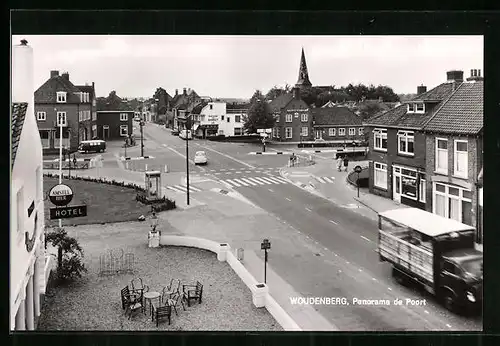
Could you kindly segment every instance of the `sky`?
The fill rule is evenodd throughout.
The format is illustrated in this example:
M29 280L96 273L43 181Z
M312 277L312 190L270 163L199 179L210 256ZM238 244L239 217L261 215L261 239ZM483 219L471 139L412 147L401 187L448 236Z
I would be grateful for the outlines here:
M481 69L483 76L483 36L166 36L141 35L135 36L101 35L13 35L12 40L13 46L25 38L34 50L35 88L41 86L50 76L50 70L68 71L72 82L79 85L95 82L97 96L106 96L114 89L119 97L151 97L158 86L162 87L173 97L177 88L181 94L183 88L192 88L201 96L209 96L215 98L250 98L257 88L265 93L274 86L294 85L298 78L301 48L304 48L310 79L313 85L334 85L338 87L358 83L390 86L398 94L415 93L418 85L426 85L429 89L445 81L447 70L464 70L464 77L470 76L470 69Z

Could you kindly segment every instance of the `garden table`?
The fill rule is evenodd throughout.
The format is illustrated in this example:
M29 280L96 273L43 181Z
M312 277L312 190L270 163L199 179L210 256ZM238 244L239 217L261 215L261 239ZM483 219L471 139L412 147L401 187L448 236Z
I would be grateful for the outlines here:
M152 315L152 300L157 298L159 299L161 295L159 292L154 291L145 292L143 296L146 302L149 301L150 307L150 315ZM160 304L160 302L158 302L158 307ZM147 306L147 303L146 304Z

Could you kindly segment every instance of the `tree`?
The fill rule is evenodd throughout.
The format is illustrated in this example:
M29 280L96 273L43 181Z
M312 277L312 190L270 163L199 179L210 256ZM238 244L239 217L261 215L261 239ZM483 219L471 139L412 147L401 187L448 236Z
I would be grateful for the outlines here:
M244 130L249 133L256 133L257 129L268 128L272 128L274 125L274 118L270 111L269 106L261 92L257 89L256 91L250 100L250 106L247 114L244 118Z
M82 272L88 272L82 261L83 259L83 250L75 238L68 236L67 231L62 228L56 228L56 229L48 233L46 237L46 241L58 249L57 261L57 278L61 281L69 281L82 276Z
M265 96L265 99L268 100L273 100L282 95L290 92L291 89L290 85L286 84L285 87L279 87L275 85L273 88L271 88Z

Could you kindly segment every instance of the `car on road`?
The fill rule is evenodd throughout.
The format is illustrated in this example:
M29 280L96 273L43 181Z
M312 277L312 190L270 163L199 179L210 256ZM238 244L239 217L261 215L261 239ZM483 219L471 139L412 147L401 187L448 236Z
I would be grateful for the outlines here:
M207 164L207 157L205 152L203 151L197 151L195 154L195 156L194 161L195 165L202 164Z
M181 130L179 134L179 137L183 139L188 140L192 139L192 134L190 130Z
M84 153L97 152L95 153L104 152L106 149L106 142L103 140L91 140L87 141L81 141L78 149L80 153Z

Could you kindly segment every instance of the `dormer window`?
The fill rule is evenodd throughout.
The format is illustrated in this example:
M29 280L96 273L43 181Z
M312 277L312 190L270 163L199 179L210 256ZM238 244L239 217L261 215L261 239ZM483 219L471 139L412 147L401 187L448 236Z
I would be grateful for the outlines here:
M422 102L418 102L420 103L408 103L407 108L407 113L417 113L421 114L425 113L425 104Z
M64 103L68 102L66 101L67 97L66 99L67 93L65 92L58 92L56 93L57 99L57 103Z

